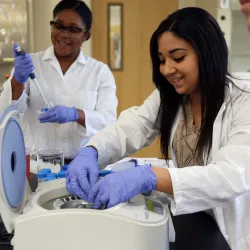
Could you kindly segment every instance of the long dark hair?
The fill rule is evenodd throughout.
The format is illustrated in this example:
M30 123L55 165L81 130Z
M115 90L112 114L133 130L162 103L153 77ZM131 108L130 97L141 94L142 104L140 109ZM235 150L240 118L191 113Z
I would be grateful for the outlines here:
M159 26L152 36L150 43L150 49L153 72L153 81L160 93L161 102L157 120L160 125L160 132L161 150L164 157L168 160L168 147L170 143L170 136L174 120L176 119L177 112L183 104L183 96L178 94L173 87L160 72L160 60L158 54L158 39L161 34L165 32L170 32L191 44L195 50L199 59L199 85L201 93L201 103L202 117L199 137L196 149L200 153L205 150L210 151L212 143L213 124L215 119L224 100L225 92L225 85L231 82L228 70L228 48L222 31L217 22L209 13L202 9L193 7L189 7L176 11L167 17Z

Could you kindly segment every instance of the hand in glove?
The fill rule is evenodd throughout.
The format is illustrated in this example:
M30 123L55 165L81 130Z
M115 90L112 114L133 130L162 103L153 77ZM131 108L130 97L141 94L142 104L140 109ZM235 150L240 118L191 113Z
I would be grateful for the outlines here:
M66 186L69 193L74 194L86 201L88 200L88 197L90 189L95 185L98 179L99 171L97 159L97 151L92 147L84 147L79 150L77 155L74 159L70 164L67 171L66 182Z
M124 171L113 173L106 176L96 183L89 193L88 202L94 204L94 208L100 208L104 206L108 208L112 207L116 205L127 201L135 196L144 192L151 191L156 189L156 176L152 170L151 165L146 165L137 167Z
M38 117L38 118L40 121L40 123L46 123L50 122L51 123L60 123L58 124L69 122L77 121L78 119L78 112L76 108L74 107L56 106L49 109Z

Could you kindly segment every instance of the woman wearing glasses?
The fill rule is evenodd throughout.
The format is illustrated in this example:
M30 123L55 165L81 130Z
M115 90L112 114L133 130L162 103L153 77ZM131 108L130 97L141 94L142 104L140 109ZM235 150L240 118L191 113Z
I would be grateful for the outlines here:
M18 56L15 49L18 45L14 44L14 53L15 59L13 72L9 80L4 83L4 90L1 96L0 104L2 109L12 101L14 101L20 111L24 113L23 122L23 128L26 142L26 146L32 149L36 149L47 146L59 148L64 151L65 158L72 159L75 155L81 141L87 142L95 133L116 120L116 113L117 103L115 82L112 74L107 65L83 54L81 47L83 43L89 39L91 35L92 13L83 1L74 0L68 1L64 0L59 2L53 11L53 21L50 22L51 28L51 39L53 46L49 47L46 51ZM34 70L39 84L48 100L52 102L54 106L38 117L37 111L44 107L45 104L38 91L35 85L29 80L29 76Z

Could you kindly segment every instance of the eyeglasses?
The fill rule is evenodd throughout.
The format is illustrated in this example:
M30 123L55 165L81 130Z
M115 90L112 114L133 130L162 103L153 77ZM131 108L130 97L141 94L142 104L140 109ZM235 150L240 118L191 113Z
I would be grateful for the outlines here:
M71 27L73 26L66 27L63 25L59 23L54 21L50 21L50 23L51 27L55 28L57 30L63 31L67 31L69 33L74 34L78 34L82 32L85 32L85 30L77 27Z

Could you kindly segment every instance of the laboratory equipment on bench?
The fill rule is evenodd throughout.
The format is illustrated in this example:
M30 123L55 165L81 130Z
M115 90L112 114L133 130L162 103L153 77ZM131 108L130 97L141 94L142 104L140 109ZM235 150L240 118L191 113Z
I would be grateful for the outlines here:
M38 171L39 171L43 168L47 168L51 169L52 172L59 172L61 168L64 164L64 156L63 151L58 149L45 147L38 150L37 155L37 161Z
M62 250L75 249L108 250L112 249L121 250L169 250L169 216L167 208L159 200L141 195L136 196L128 202L120 204L110 209L105 209L95 210L92 205L81 199L68 193L66 187L66 178L60 178L46 182L40 182L35 193L32 193L28 184L26 177L26 167L25 148L23 136L16 113L15 106L9 106L0 117L0 194L0 213L6 228L9 233L14 232L12 243L14 250Z
M50 108L54 106L52 102L48 102L42 90L34 72L32 72L29 76L30 78L34 83L37 88L39 93L44 101L47 108ZM20 48L20 47L19 45L16 49L17 54L20 55L25 55L26 53L25 51Z

